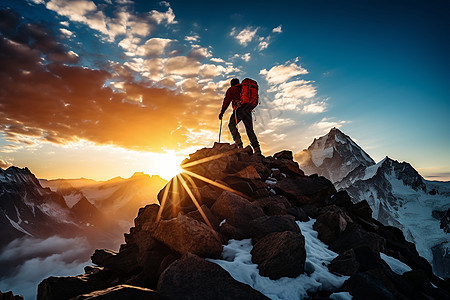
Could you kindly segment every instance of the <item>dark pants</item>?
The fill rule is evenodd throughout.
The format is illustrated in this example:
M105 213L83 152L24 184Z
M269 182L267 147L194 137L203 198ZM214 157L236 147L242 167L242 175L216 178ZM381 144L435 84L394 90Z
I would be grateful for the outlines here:
M246 131L248 137L253 148L259 147L259 143L255 133L253 129L252 118L252 109L247 107L240 107L233 111L233 113L230 118L228 126L234 141L240 140L241 138L240 134L238 131L237 124L241 121L243 121Z

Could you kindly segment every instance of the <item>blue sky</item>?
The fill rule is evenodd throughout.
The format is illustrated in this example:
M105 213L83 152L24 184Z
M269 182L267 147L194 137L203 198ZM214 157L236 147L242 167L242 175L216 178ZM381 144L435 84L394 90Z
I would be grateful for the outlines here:
M8 23L2 27L3 49L12 66L0 70L3 74L18 74L13 83L34 85L33 96L17 95L4 80L0 101L5 110L1 118L0 158L3 165L27 166L40 177L90 177L104 179L119 175L127 177L137 170L157 174L161 160L171 156L176 161L199 147L211 145L217 138L219 124L217 117L223 95L232 77L252 77L260 83L262 104L256 111L256 131L266 155L287 148L297 153L335 126L354 139L378 162L386 156L411 163L426 178L450 179L450 96L450 36L449 5L447 1L289 1L281 3L247 0L245 6L239 1L216 2L212 1L113 1L24 0L0 2L7 16L14 15L21 20L14 26ZM39 78L40 71L51 78L54 89L36 79L27 80L16 70L24 70ZM37 53L43 59L25 66L19 64ZM91 93L82 96L74 91L75 87ZM224 125L224 140L232 141ZM94 99L108 96L111 103ZM32 110L33 105L41 105L38 112Z

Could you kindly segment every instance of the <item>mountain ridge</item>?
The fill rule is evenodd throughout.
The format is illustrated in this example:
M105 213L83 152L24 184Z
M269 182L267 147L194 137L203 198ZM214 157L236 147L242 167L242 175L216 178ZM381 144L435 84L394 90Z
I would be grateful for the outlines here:
M120 295L139 295L148 299L234 299L239 296L248 299L298 299L318 297L348 299L394 299L398 298L439 299L450 299L450 287L447 282L434 275L428 262L417 254L414 244L407 242L399 229L384 225L371 217L372 211L367 202L352 203L346 191L337 191L331 182L324 177L315 175L306 176L293 159L292 151L285 151L266 157L254 155L250 147L239 149L232 145L215 143L212 148L203 148L192 154L182 164L184 171L172 179L158 194L158 203L141 207L135 221L118 252L105 249L97 249L90 258L95 266L87 266L83 275L69 277L50 277L39 283L38 299L72 298L77 299L98 299L102 296L111 298Z
M450 276L450 257L445 250L448 246L442 244L450 239L440 227L441 219L436 219L435 211L445 212L450 209L450 184L443 182L432 182L425 180L408 162L400 162L387 156L377 164L367 165L360 164L351 170L341 179L333 182L337 190L346 190L354 202L367 200L374 213L374 218L386 225L391 225L402 229L408 240L417 244L420 253L432 264L435 271L441 276ZM326 177L331 173L339 173L341 168L349 171L347 160L353 161L353 157L346 157L342 155L339 160L326 164L321 168L316 167L307 160L302 160L306 167L300 162L300 167L304 170L310 170L305 174L317 173ZM355 151L362 149L347 136L337 129L332 129L329 133L318 139L329 140L338 132L348 138L348 142ZM428 230L428 226L436 230ZM323 155L317 152L318 156Z

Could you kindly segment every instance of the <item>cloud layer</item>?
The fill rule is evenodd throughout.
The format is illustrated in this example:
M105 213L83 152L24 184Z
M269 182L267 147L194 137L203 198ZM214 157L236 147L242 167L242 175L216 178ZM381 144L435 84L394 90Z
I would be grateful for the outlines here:
M64 144L84 139L103 145L112 144L130 149L153 151L157 152L166 149L177 149L188 140L195 144L190 134L199 131L199 116L206 120L211 120L215 115L209 107L216 106L218 111L220 103L216 89L211 83L198 84L199 76L209 78L232 71L233 67L210 64L202 64L198 61L210 55L207 49L196 47L186 56L158 58L172 41L168 39L151 38L135 51L149 59L135 59L133 63L118 64L112 62L109 69L95 69L74 65L78 60L78 55L67 49L53 37L48 29L37 25L21 22L20 16L10 10L3 10L0 27L4 33L0 38L0 130L4 132L6 141L28 145L43 141ZM87 5L88 1L80 1L76 7L66 8L67 13L72 12L72 19L77 14L81 15L94 9L93 5ZM137 81L135 76L136 72L159 83L161 87L157 87L151 82ZM174 20L160 16L159 22ZM60 4L62 0L46 3ZM210 126L206 125L201 128L207 131Z

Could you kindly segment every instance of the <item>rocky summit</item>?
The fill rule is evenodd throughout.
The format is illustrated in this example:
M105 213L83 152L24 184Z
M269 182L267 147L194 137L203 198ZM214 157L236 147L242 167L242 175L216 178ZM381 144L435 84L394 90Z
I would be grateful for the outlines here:
M241 240L251 244L251 260L245 264L257 266L258 277L282 285L289 280L315 280L315 269L322 268L343 282L339 284L319 280L303 294L299 293L295 298L326 299L340 297L358 299L450 299L449 282L434 275L428 262L417 253L415 245L406 241L401 231L394 227L384 225L372 218L372 211L366 200L355 204L345 190L337 192L331 181L317 175L305 176L290 151L283 151L268 157L254 155L250 147L239 149L230 144L216 143L213 147L200 149L182 163L184 172L176 176L159 192L157 204L148 205L140 209L134 223L118 252L105 249L97 249L91 258L94 265L85 267L85 274L72 277L50 277L39 283L37 299L283 299L275 293L258 287L255 276L249 276L246 282L240 279L246 275L228 271L215 262L219 260L225 261L238 252L231 253L229 245ZM328 251L334 255L329 263L312 263L308 256L310 236L320 240L313 252ZM310 232L303 231L298 224L313 224Z

